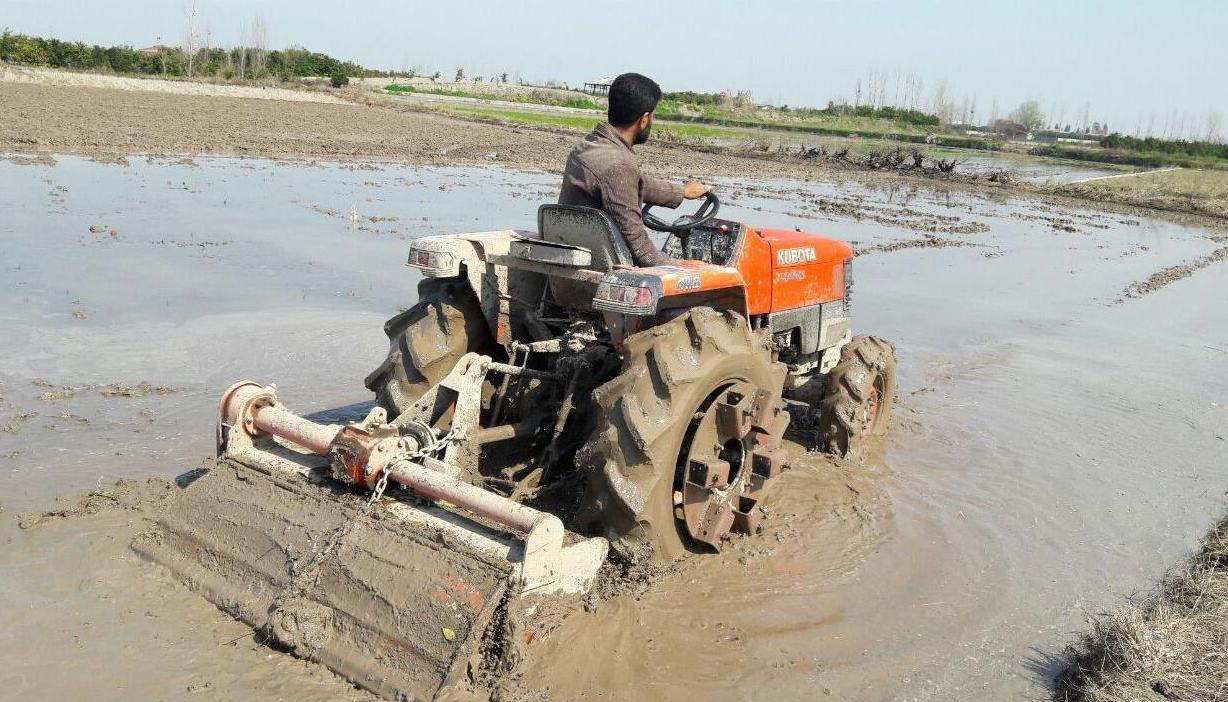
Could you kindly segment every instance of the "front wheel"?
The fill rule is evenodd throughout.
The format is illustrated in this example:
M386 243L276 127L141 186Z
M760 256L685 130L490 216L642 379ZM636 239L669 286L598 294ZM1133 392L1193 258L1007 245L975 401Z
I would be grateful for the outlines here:
M886 435L895 398L896 386L896 365L895 348L891 343L874 336L856 336L842 350L841 360L829 374L826 392L820 403L820 414L818 443L821 448L840 457L860 453L869 437Z
M390 342L389 352L382 364L366 378L365 385L376 394L377 404L385 409L390 417L396 417L428 390L449 374L462 356L469 352L483 349L492 344L479 301L464 278L425 278L418 285L419 301L413 307L387 321L384 328Z

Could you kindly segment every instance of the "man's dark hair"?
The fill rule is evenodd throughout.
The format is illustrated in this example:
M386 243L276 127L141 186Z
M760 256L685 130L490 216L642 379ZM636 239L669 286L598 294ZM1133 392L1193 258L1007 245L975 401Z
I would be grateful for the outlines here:
M624 73L614 80L609 88L607 118L610 124L617 127L629 126L646 113L653 112L662 96L662 91L656 82L638 73Z

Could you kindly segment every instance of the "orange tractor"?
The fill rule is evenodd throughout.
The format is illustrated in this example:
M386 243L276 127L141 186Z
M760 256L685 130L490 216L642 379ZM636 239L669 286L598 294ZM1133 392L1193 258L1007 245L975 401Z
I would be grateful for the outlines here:
M590 588L610 549L623 561L670 560L688 551L718 550L733 532L755 533L768 486L787 461L782 441L792 415L801 442L843 456L886 430L895 392L895 351L887 341L850 334L851 248L840 242L797 231L759 229L718 218L719 202L711 193L697 213L667 224L645 207L645 224L667 235L662 249L678 260L673 265L638 268L611 218L593 209L544 204L538 211L538 231L501 231L420 238L411 245L408 264L422 272L417 305L387 321L389 355L365 380L377 403L358 421L323 423L286 410L271 386L239 382L222 397L218 427L219 466L181 492L177 506L134 546L187 578L216 603L304 656L323 661L360 684L385 695L429 698L464 678L458 663L472 658L513 593L580 593ZM444 632L444 642L422 634L422 628Z

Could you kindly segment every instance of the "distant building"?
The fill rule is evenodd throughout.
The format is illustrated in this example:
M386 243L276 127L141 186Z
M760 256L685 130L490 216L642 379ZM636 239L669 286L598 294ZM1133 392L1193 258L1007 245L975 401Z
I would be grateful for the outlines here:
M137 53L152 55L157 55L165 53L170 48L163 45L154 45L139 49Z
M605 78L584 83L584 92L596 95L608 95L609 89L615 78Z

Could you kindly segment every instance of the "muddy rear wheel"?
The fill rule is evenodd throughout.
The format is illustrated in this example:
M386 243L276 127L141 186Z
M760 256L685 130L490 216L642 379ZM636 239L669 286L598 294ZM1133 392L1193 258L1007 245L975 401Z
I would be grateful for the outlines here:
M731 531L754 532L766 482L782 469L785 455L780 441L790 416L780 408L785 366L773 362L764 341L750 331L743 317L699 307L656 327L627 338L622 372L593 393L597 425L589 441L577 454L577 465L589 478L577 521L609 537L617 550L632 560L671 561L688 551L718 549Z
M818 441L820 448L839 456L847 456L859 453L868 439L886 434L890 421L890 414L894 404L896 388L896 362L894 346L889 342L874 336L856 336L842 350L841 360L829 374L827 388L819 407L820 415Z
M492 343L478 299L464 278L425 278L418 285L419 301L408 310L388 320L383 327L390 341L389 353L383 363L365 379L365 386L376 394L376 402L388 412L389 417L396 417L450 372L465 353L481 350Z

